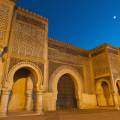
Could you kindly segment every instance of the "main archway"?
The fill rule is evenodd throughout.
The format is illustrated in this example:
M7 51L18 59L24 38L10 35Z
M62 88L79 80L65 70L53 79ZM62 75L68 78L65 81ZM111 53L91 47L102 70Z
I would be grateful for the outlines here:
M3 86L10 90L12 90L12 89L14 82L14 76L17 71L23 68L24 68L31 72L34 77L35 88L37 92L38 91L41 89L41 88L43 80L43 76L41 70L34 64L30 62L21 62L12 67L8 74L7 79L6 77L7 81L6 84Z
M54 110L56 110L57 106L58 97L59 93L58 87L59 83L61 77L65 75L68 75L72 82L73 82L75 88L76 89L72 91L75 91L73 97L74 95L76 96L72 98L75 98L77 103L75 104L77 104L77 108L79 108L80 110L82 103L82 86L81 82L82 78L78 71L74 68L73 67L64 65L64 66L59 67L59 68L54 71L50 78L49 84L49 88L50 90L53 94L53 98L54 98L53 102Z
M22 111L26 109L28 109L28 105L27 105L28 103L27 102L28 96L32 98L28 98L30 99L30 104L29 108L30 110L34 110L34 100L35 102L34 95L35 95L34 92L34 85L35 87L34 80L35 78L31 71L26 67L22 67L24 68L21 68L15 72L13 79L14 82L10 96L8 111Z
M32 99L34 96L32 93L34 90L35 96L34 109L37 113L41 114L42 112L42 86L43 78L41 70L34 64L30 62L21 62L12 67L12 68L9 72L7 77L7 81L5 82L3 90L4 90L2 95L1 104L1 109L3 113L7 112L8 105L10 104L11 100L15 101L13 103L14 105L16 101L16 103L17 107L14 109L15 111L24 109L28 111L31 111L31 105ZM4 91L8 92L7 93L7 95L5 94L4 96ZM12 93L14 94L10 94L9 90L10 91L14 92ZM15 106L15 105L11 107L12 108L16 107ZM23 100L18 100L21 99ZM6 102L3 101L5 100ZM20 92L21 90L21 94Z

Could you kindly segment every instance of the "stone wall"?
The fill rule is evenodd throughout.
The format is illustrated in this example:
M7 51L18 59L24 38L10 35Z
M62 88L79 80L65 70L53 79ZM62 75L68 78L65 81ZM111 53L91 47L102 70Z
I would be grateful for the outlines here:
M104 52L92 58L92 64L93 68L94 78L96 78L104 76L109 74L110 72L108 58L106 52Z
M120 64L120 60L119 49L117 48L111 47L107 50L108 54L109 62L112 75L113 75L113 79L115 80L119 80L120 78L120 66L119 68Z

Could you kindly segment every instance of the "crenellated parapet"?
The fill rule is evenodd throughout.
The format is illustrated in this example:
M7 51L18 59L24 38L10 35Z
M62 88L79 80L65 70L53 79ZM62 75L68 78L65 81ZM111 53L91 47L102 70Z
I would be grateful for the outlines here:
M23 13L25 15L29 15L37 19L46 21L47 22L48 22L48 18L45 17L38 14L27 9L21 7L17 7L16 10L18 10L20 13L20 10L22 14Z
M106 52L116 54L118 55L119 50L120 49L109 44L104 44L91 50L90 51L90 56L94 57L95 56L99 55L101 53Z
M58 49L64 52L66 52L70 54L77 55L78 56L89 57L89 51L83 49L78 47L76 47L70 44L58 41L59 40L49 39L48 42L48 47L51 48Z
M15 13L17 19L30 24L40 28L43 30L46 30L47 32L48 28L48 19L44 17L30 11L26 9L18 7L18 9L17 7L15 11L16 15Z

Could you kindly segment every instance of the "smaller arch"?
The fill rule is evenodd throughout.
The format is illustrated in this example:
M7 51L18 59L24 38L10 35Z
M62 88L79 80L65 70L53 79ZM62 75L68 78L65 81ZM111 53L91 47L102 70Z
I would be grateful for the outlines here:
M103 82L107 83L109 87L110 90L111 88L111 86L109 81L104 79L101 79L97 81L96 84L96 92L100 92L101 90L101 86Z
M97 81L96 84L96 92L97 98L98 106L109 106L113 105L113 98L111 93L112 93L111 85L109 81L106 79L101 79Z
M5 88L9 90L13 90L12 89L14 82L14 80L13 79L16 72L17 71L22 68L25 68L31 71L35 78L35 87L36 91L40 91L42 87L42 84L43 78L41 70L34 64L30 62L21 62L12 67L8 74L6 78L7 79L4 85L4 89Z
M74 68L70 66L64 65L62 66L61 66L54 71L50 78L49 84L49 88L50 90L53 94L55 99L54 102L55 107L56 107L56 103L58 91L57 86L60 79L63 75L67 74L71 77L74 82L76 94L76 96L78 107L79 109L81 106L82 101L81 103L82 99L82 90L83 92L82 88L82 84L81 82L82 78L78 71Z

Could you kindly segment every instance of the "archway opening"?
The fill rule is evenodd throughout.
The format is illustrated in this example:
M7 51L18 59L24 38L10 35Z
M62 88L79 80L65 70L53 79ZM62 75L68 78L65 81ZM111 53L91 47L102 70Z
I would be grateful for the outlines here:
M31 75L33 73L27 68L22 68L18 70L17 70L14 75L14 82L15 82L21 78L25 78Z
M117 81L116 85L117 87L118 94L120 97L120 81Z
M61 109L70 109L77 108L77 104L76 95L75 85L73 80L70 76L69 74L65 74L59 79L57 88L58 90L57 100L56 105L58 110Z
M103 89L103 94L106 101L106 105L110 105L109 104L110 93L108 84L106 82L102 82L102 85L101 85Z
M28 96L31 97L29 101L30 101L29 109L34 110L34 104L33 104L35 100L35 96L33 90L34 92L34 84L35 80L34 82L35 77L30 69L26 67L22 68L21 68L15 72L13 79L14 84L13 85L12 91L10 97L9 103L9 107L8 110L11 111L21 111L25 110L28 103L27 104Z

